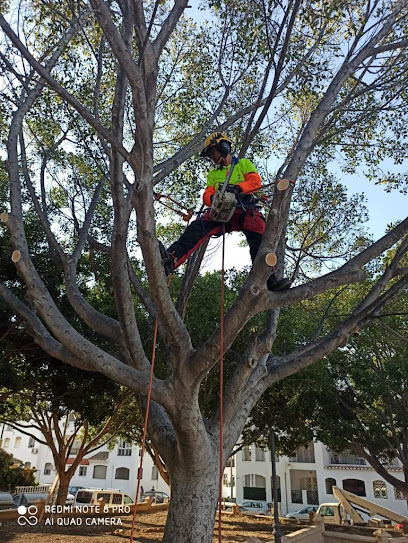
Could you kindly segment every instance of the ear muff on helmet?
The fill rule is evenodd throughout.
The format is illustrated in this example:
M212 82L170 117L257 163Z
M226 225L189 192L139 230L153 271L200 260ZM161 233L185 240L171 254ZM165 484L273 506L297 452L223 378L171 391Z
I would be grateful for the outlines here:
M224 158L225 157L231 152L231 145L228 141L224 140L220 141L215 147L221 154Z
M231 144L232 144L231 140L227 137L225 133L216 132L209 135L205 140L203 150L199 155L203 157L207 157L209 149L214 147L220 152L223 157L227 156L231 151Z

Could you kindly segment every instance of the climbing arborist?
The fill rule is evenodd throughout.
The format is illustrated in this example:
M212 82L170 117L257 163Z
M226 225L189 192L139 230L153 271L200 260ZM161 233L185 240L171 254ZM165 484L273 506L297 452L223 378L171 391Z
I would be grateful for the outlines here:
M205 240L211 236L221 234L224 222L226 232L242 231L246 237L250 250L251 259L254 260L259 249L266 223L257 206L257 201L253 193L261 187L261 179L254 165L249 159L243 158L238 160L231 155L231 141L225 133L215 132L208 136L205 141L201 156L209 158L216 168L209 171L207 178L207 186L203 196L203 202L209 208L186 228L181 237L167 249L159 242L162 257L166 275L170 274L179 266L186 261L189 257ZM268 279L267 286L269 290L281 290L289 288L291 283L287 278L279 279L273 273ZM227 201L227 206L231 204L230 210L220 209L220 201ZM220 200L219 195L222 191L222 186L225 193ZM226 186L225 181L230 173L230 177Z

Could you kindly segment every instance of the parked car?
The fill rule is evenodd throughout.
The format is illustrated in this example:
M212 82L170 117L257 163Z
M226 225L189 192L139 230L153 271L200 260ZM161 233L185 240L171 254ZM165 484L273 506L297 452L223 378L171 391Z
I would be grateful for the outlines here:
M143 495L143 499L150 498L151 498L153 504L154 503L166 503L170 500L170 496L167 493L159 491L145 491Z
M242 514L253 515L271 515L272 503L264 501L259 500L248 500L238 504L239 506L239 510Z
M0 494L0 510L15 508L16 506L13 500L11 493L1 491Z
M47 492L27 492L25 493L18 493L13 496L13 500L16 507L22 506L27 506L41 502L45 503L49 495Z
M86 488L82 486L69 486L68 489L68 493L73 495L75 496L78 490L80 490L84 488Z
M318 506L306 506L297 511L290 513L286 514L286 518L294 520L309 520L309 512L313 512L316 513Z
M99 500L103 499L107 508L113 508L119 506L129 506L134 504L133 498L117 490L107 489L97 489L91 488L89 489L82 489L78 490L73 503L74 507L81 508L87 506L96 506L100 504Z
M65 504L68 505L73 505L75 498L75 494L68 492L67 495Z

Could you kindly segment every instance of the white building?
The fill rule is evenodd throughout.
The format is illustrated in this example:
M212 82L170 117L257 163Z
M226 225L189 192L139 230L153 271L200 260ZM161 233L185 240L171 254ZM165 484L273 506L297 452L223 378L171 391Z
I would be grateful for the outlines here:
M110 488L117 489L135 498L137 483L137 474L140 462L140 455L141 449L120 439L111 451L106 445L83 458L69 485L86 488ZM52 484L56 475L56 471L52 454L48 446L44 445L7 425L0 425L0 445L4 450L23 462L25 467L34 468L37 481L42 484ZM149 455L145 454L143 460L143 474L141 485L145 491L149 490L153 487L158 490L167 492L168 486L159 475L158 471ZM79 443L74 443L71 452L72 458L77 454ZM69 435L70 423L66 434ZM67 463L71 463L69 458Z
M294 457L278 457L276 463L280 511L282 515L295 511L306 505L316 505L320 503L333 501L332 486L337 486L404 515L408 513L407 502L397 490L384 480L361 458L349 453L334 454L321 443L312 443L306 448L300 448ZM119 441L111 451L106 446L88 455L83 459L70 483L71 486L90 488L114 488L126 493L134 498L136 493L137 477L141 450L138 446ZM224 473L223 497L241 502L248 499L272 501L272 470L270 453L252 445L246 447L229 460ZM0 430L1 447L24 463L26 467L35 467L36 477L39 483L53 483L56 473L52 456L48 447L4 424ZM160 476L150 457L145 453L143 463L143 472L141 483L145 492L153 487L158 490L170 493L167 485ZM397 462L388 468L397 478L404 480L401 466ZM72 455L77 454L74 445Z
M321 443L312 443L306 448L301 447L294 457L277 457L276 468L278 479L278 495L281 515L295 511L306 505L317 505L321 503L338 501L333 497L332 486L337 486L401 514L408 515L407 503L402 494L378 475L364 459L349 453L335 454ZM238 503L245 499L260 499L272 501L272 479L271 456L269 451L263 451L252 444L236 454L234 469L227 467L224 477L224 482L230 483L231 477L227 470L232 469L237 484L233 490ZM396 477L403 480L402 466L396 462L387 468ZM224 488L230 496L230 486Z

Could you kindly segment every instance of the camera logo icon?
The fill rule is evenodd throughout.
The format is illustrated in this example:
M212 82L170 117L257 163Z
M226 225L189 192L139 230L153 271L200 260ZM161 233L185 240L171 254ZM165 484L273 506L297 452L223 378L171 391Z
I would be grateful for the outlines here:
M27 507L22 505L17 508L17 510L20 516L19 516L17 521L20 526L28 525L35 526L38 522L37 516L38 509L35 505L31 505ZM24 516L28 513L31 516Z

